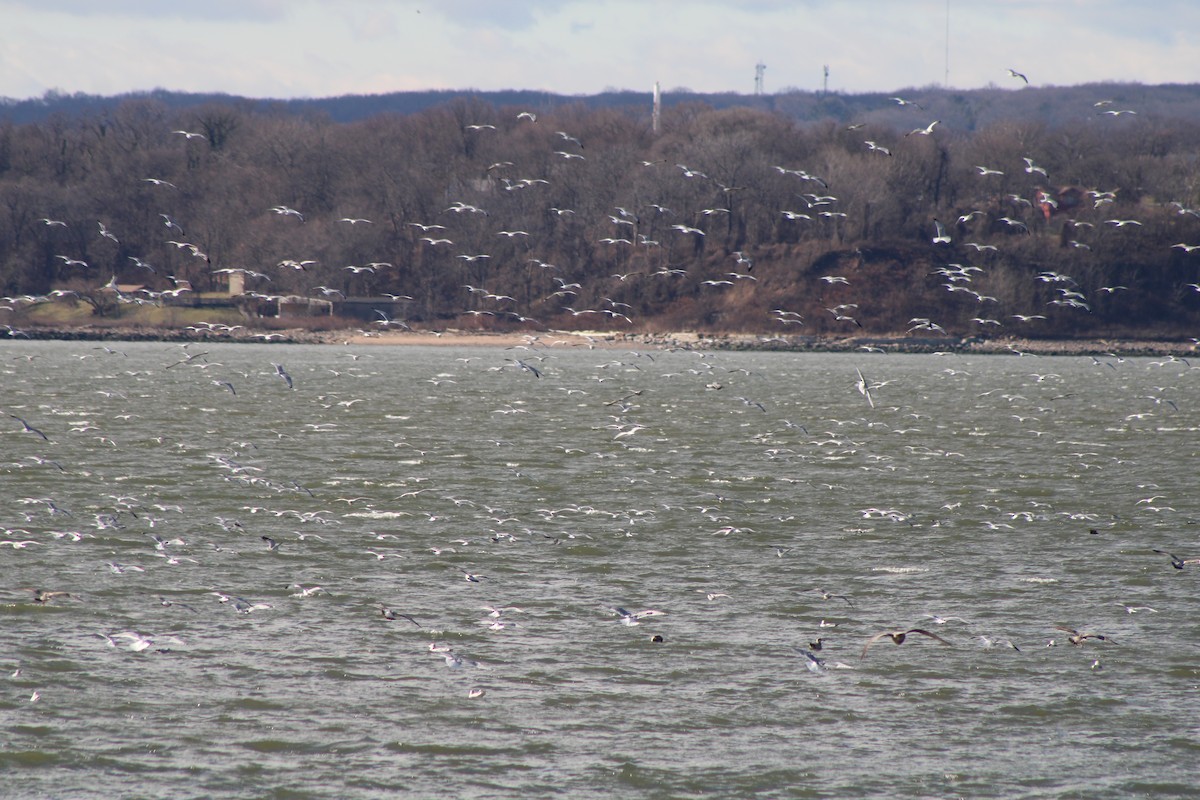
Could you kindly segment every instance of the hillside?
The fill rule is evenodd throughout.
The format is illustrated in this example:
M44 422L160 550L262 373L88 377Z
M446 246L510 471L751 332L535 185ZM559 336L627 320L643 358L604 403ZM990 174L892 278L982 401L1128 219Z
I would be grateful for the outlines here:
M502 94L492 103L483 95L423 94L421 111L388 112L383 97L280 103L158 93L71 105L71 98L46 97L41 119L0 123L0 288L9 298L0 323L23 325L53 304L82 303L97 317L115 318L135 304L176 306L227 291L234 274L247 291L236 302L247 320L285 305L319 310L366 309L365 324L498 330L558 328L828 334L866 333L977 337L1189 337L1200 331L1200 173L1200 92L1196 86L1103 86L968 91L912 90L894 96L787 93L766 97L710 96L704 102L668 92L659 131L651 127L647 94L562 99L531 93Z

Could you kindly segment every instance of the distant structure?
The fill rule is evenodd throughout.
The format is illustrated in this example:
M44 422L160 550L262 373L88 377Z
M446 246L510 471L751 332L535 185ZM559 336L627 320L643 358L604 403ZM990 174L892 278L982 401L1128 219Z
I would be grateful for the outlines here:
M660 82L655 81L653 95L652 118L652 133L657 134L660 128L661 106L661 91Z
M949 87L950 59L950 0L946 0L945 23L945 67L943 87Z
M754 95L762 95L764 92L764 73L767 66L760 61L755 68L755 86Z
M827 96L828 92L828 83L830 71L830 67L826 64L827 65L823 65L823 85L822 94Z

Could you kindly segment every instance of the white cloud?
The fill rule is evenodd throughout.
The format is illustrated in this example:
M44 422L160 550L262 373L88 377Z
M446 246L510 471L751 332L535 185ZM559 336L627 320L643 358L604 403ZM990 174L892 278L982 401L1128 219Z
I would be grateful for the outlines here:
M829 66L831 90L889 92L944 82L946 74L946 0L690 0L363 0L210 0L178 3L140 0L33 2L29 0L0 0L0 95L26 98L51 88L109 95L154 87L279 97L430 88L539 89L567 94L591 93L611 87L645 90L655 82L703 91L753 91L754 64L766 63L766 90L821 88L823 64ZM1200 2L1163 0L1134 13L1123 0L949 0L949 84L954 87L1011 86L1006 67L1026 72L1034 84L1072 84L1103 81L1188 82L1200 74L1200 48L1191 47L1188 32L1200 28Z

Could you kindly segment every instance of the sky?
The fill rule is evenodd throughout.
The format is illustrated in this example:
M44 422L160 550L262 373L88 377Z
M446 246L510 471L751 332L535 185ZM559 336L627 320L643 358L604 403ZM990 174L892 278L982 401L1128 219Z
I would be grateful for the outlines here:
M887 92L938 85L966 89L990 86L1019 89L1025 84L1007 70L1023 72L1031 85L1071 85L1108 81L1154 84L1200 82L1200 2L1193 0L784 0L293 0L0 0L0 97L23 99L58 92L112 95L160 89L282 99L424 90L536 90L582 96L616 88L649 92L656 82L668 91L754 93L757 64L763 64L763 91Z

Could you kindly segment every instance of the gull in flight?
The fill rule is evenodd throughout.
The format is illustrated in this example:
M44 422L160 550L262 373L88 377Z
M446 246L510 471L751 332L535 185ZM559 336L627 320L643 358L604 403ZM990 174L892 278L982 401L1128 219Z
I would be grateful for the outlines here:
M1008 647L1017 652L1021 652L1019 647L1007 639L983 635L978 635L972 638L980 642L980 646L984 648L989 648L1001 645Z
M1178 570L1184 569L1185 565L1194 564L1200 564L1200 558L1188 559L1182 559L1166 551L1158 549L1153 549L1153 552L1163 555L1167 555L1170 559L1173 567Z
M282 364L272 363L272 365L275 369L277 375L285 381L289 389L293 389L294 387L292 378L283 366Z
M649 609L636 612L630 612L623 608L614 606L611 610L620 616L622 624L628 626L635 626L640 624L640 620L648 617L665 615L665 612Z
M32 426L22 418L16 415L10 413L7 415L21 423L25 432L33 433L39 436L45 441L49 441L48 437L40 430Z
M875 405L870 390L871 388L866 379L858 368L856 367L857 378L856 385L857 390L867 399L870 407L874 409Z
M832 593L819 588L815 590L821 595L823 600L838 599L842 599L852 606L854 605L847 596Z
M909 132L906 136L917 135L931 135L934 127L942 121L939 120L934 120L929 125L924 128L915 129Z
M896 645L902 645L910 634L918 634L935 640L944 645L950 646L949 642L937 635L921 628L912 628L904 631L887 631L876 634L869 639L863 649L860 659L865 658L866 653L873 644L878 641L885 638L890 638Z
M45 604L58 597L62 597L76 599L74 595L65 591L53 591L38 589L33 590L33 602L40 604Z
M1148 606L1130 606L1123 603L1116 603L1125 609L1128 614L1133 614L1145 611L1152 613L1158 613L1156 609Z
M279 215L284 216L296 216L301 222L305 221L304 215L297 210L284 205L278 205L271 208L270 210Z
M391 621L402 619L406 620L418 627L422 627L418 621L413 616L394 611L394 610L380 603L380 615L383 619Z
M1069 633L1068 640L1072 645L1082 645L1087 639L1095 639L1103 641L1112 641L1110 638L1103 635L1090 633L1081 633L1074 629L1064 626L1055 626L1055 629Z
M831 664L824 659L819 658L813 653L802 648L795 649L807 658L805 665L810 672L819 673L824 671L831 667L838 669L853 669L853 667L839 662L835 662Z
M941 222L935 218L933 221L935 226L935 235L932 239L933 244L950 244L952 240Z
M1027 76L1022 73L1008 67L1007 72L1010 77L1018 78L1022 80L1025 84L1030 84Z

